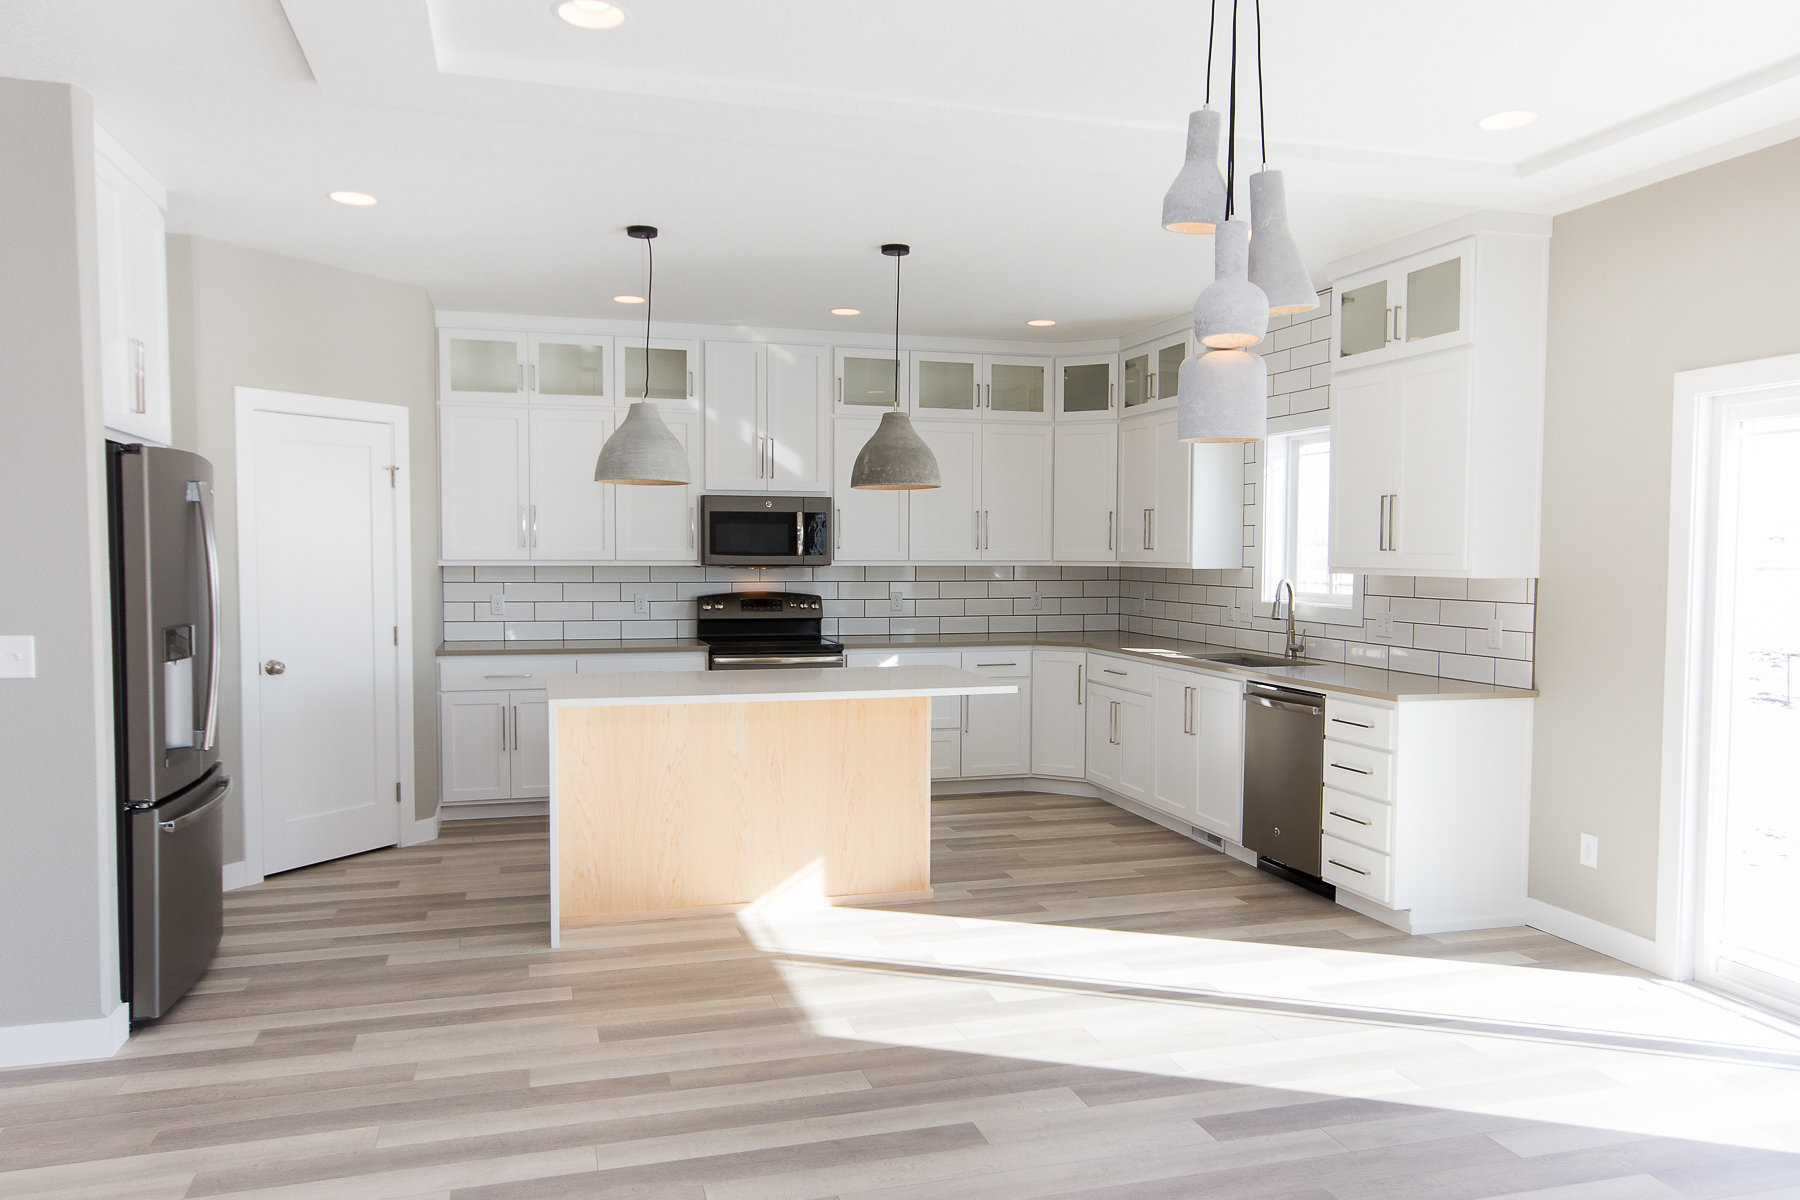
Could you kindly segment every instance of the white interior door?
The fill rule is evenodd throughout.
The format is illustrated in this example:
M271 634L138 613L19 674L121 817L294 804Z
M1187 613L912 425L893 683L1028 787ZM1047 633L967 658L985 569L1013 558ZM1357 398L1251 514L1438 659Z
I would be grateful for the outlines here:
M399 705L397 576L402 563L397 542L396 429L374 421L253 409L249 415L247 475L239 543L251 552L241 568L255 573L246 594L246 647L257 665L245 741L254 733L261 816L263 873L268 874L396 843L399 839L399 724L403 716Z

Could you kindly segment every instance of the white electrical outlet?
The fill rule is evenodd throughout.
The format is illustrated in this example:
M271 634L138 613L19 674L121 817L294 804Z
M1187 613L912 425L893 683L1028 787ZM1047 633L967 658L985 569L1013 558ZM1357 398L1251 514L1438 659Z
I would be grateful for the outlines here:
M1487 637L1486 644L1489 649L1502 649L1504 645L1504 633L1500 619L1497 615L1489 619L1487 626Z
M646 593L640 591L633 593L633 610L635 615L646 617L649 613L649 599Z
M490 594L489 607L490 615L501 617L505 616L506 606L504 590L496 590Z
M1598 862L1598 838L1594 835L1583 833L1580 837L1580 848L1579 853L1580 865L1590 868L1597 868Z
M1373 627L1374 635L1378 637L1394 637L1394 620L1391 612L1381 612L1374 615L1373 620Z
M889 586L889 597L890 611L894 613L904 613L904 608L902 590L899 586Z
M1034 591L1031 600L1031 609L1034 613L1043 611L1043 597L1041 592Z

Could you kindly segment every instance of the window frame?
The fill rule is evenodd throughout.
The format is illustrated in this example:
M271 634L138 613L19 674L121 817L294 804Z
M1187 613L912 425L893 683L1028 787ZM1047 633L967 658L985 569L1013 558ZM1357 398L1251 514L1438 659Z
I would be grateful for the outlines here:
M1270 429L1263 444L1262 501L1259 513L1262 537L1260 596L1263 603L1273 605L1275 588L1282 579L1297 577L1295 550L1297 473L1293 469L1301 446L1331 442L1331 425L1309 423L1278 430ZM1295 612L1298 620L1360 629L1363 625L1364 576L1356 572L1331 572L1350 578L1349 596L1343 603L1331 603L1316 593L1295 593Z

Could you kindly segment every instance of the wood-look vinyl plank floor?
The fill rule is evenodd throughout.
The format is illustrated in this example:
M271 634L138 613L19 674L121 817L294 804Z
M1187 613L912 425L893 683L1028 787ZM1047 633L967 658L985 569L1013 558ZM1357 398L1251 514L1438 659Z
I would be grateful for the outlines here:
M1800 1196L1800 1030L1690 989L1646 984L1635 969L1527 928L1409 937L1093 799L1016 792L934 802L934 901L806 912L767 911L570 929L559 952L547 949L546 836L541 819L448 824L437 843L322 863L228 895L226 940L200 987L111 1061L0 1071L0 1194L12 1198L371 1200L933 1200L1233 1198L1237 1200L1797 1200Z

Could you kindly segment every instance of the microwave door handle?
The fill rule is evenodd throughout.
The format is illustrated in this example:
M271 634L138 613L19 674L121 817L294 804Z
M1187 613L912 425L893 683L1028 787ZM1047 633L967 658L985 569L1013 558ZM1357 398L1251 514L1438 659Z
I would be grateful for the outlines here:
M803 511L796 509L795 516L795 526L796 544L795 553L796 557L805 557L805 515Z

